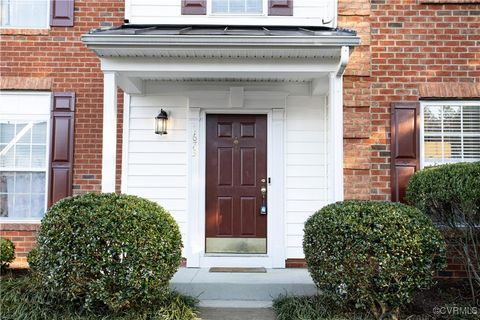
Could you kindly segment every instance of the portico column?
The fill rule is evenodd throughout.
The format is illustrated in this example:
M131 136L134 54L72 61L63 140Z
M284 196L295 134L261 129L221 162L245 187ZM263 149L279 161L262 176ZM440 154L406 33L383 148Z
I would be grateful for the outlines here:
M188 144L188 179L189 183L187 188L188 192L188 227L186 252L187 258L187 267L200 267L200 255L204 250L204 243L205 239L202 232L205 228L205 224L203 220L200 216L200 196L202 193L200 189L200 153L199 149L200 125L200 108L196 107L189 107L187 112L188 116L187 140Z
M329 139L328 143L329 147L329 176L328 178L329 182L330 198L331 202L340 201L344 199L343 182L343 94L342 90L343 86L343 77L336 72L329 73L328 125L328 132Z
M115 192L116 160L117 128L117 75L113 72L104 72L104 89L103 112L103 117L102 162L102 171L101 192Z

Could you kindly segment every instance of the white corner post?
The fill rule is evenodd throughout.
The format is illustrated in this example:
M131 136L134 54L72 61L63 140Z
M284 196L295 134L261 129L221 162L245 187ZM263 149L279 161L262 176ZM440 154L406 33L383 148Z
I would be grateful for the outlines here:
M271 166L269 174L272 178L271 185L268 186L269 192L275 196L267 198L269 211L268 224L269 224L268 237L269 252L272 253L272 268L285 268L286 250L285 241L285 208L284 193L285 159L284 155L285 115L285 109L272 109L272 127L270 133L272 138L270 140L272 149L271 154L273 159L269 163Z
M187 240L188 244L186 247L187 267L200 267L200 254L202 253L204 240L200 228L205 227L199 216L200 188L199 184L200 168L199 140L200 132L200 108L194 107L188 107L188 125L187 132L188 150L187 154L188 158L188 175L189 179L188 184L188 213Z
M343 180L344 176L343 171L344 166L343 151L343 76L349 57L349 47L345 46L341 48L341 56L337 71L329 73L329 86L328 121L329 143L329 178L328 176L330 195L330 202L340 201L344 199L344 184Z
M117 130L117 76L115 72L104 72L104 93L103 118L102 163L102 172L101 191L105 193L108 192L115 192L116 160Z

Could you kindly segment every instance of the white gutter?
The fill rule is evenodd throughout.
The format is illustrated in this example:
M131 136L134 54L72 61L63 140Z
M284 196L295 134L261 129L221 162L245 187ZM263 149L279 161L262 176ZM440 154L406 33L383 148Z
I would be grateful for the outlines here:
M360 37L352 35L335 35L333 32L332 35L306 36L241 36L219 35L137 35L93 34L88 34L82 35L81 40L89 47L101 46L116 47L143 46L151 48L160 47L209 47L217 45L223 47L269 47L328 47L351 46L356 46L360 44Z

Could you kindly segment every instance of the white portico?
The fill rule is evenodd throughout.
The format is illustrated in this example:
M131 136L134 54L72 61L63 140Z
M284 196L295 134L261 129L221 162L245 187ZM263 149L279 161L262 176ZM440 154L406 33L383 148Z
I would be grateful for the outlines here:
M343 199L343 117L342 78L350 53L360 41L353 32L322 28L276 28L271 30L264 27L146 27L125 26L121 28L93 32L82 37L84 43L100 56L104 79L102 192L115 192L116 152L117 87L125 92L122 144L122 192L139 195L158 202L172 213L179 224L184 238L185 255L188 267L229 266L258 266L284 268L286 259L302 258L301 240L303 233L303 224L308 216L326 204ZM266 119L266 163L268 196L264 204L268 209L265 253L234 252L207 252L205 243L206 235L206 200L207 136L206 119L211 115L264 115ZM154 134L154 119L161 109L168 111L168 135Z

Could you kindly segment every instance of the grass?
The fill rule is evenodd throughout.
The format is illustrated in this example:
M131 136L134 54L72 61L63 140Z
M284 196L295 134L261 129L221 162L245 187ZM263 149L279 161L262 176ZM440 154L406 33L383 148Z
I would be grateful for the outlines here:
M480 301L476 303L469 300L469 292L466 284L458 283L440 283L428 290L416 292L411 303L404 308L401 312L400 319L419 320L435 319L440 320L470 320L479 319L480 311ZM279 320L375 320L374 316L368 313L357 310L352 306L346 307L325 295L319 295L315 296L282 296L274 300L273 307ZM440 307L441 313L438 312Z
M118 320L192 320L197 319L196 299L184 296L171 291L166 299L138 309L130 310L114 314L107 311L99 311L94 313L90 311L84 310L78 306L63 303L52 297L49 297L44 290L36 284L32 277L28 275L16 278L2 279L0 283L0 318L3 320Z
M277 315L278 320L372 320L375 318L368 314L357 311L347 310L337 302L325 295L318 295L316 296L281 296L273 301L273 308Z

